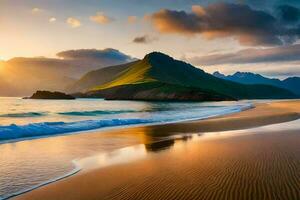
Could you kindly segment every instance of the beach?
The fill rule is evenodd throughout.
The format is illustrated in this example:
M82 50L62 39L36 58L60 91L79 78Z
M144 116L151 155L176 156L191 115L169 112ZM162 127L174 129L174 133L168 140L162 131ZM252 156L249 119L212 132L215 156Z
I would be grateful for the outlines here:
M255 108L236 113L204 120L157 125L126 128L101 131L101 137L123 137L133 139L127 144L134 145L143 144L149 153L146 155L128 162L122 162L104 167L94 167L83 169L74 175L23 194L13 199L31 200L35 199L52 200L69 199L76 200L87 199L92 200L101 199L300 199L300 148L300 128L294 122L295 127L289 128L289 123L300 118L300 100L293 101L284 101L256 104ZM215 134L211 137L206 137L210 132ZM180 135L183 137L175 138L169 136ZM93 132L88 135L97 134ZM81 137L79 133L76 137Z

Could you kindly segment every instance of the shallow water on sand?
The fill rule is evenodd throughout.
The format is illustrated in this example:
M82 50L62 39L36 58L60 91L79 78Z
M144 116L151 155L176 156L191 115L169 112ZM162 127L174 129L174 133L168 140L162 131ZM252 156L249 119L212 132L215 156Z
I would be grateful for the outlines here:
M112 164L116 164L124 161L124 157L129 161L143 157L149 152L156 152L162 149L168 149L174 145L174 136L158 136L152 128L141 127L136 129L136 134L123 133L121 129L117 129L118 134L103 134L98 131L87 133L61 136L46 138L37 138L30 140L0 144L0 199L35 187L46 182L65 176L69 173L77 169L72 161L76 160L80 167L84 167L79 160L101 154L101 159L98 158L98 165L104 166ZM251 104L249 101L241 102L187 103L157 103L135 102L106 102L102 100L79 100L79 102L68 103L64 101L60 102L56 100L53 104L58 104L56 109L52 104L48 109L53 114L49 114L43 119L49 121L53 120L66 121L82 120L88 118L96 118L100 120L104 117L108 118L109 116L127 118L133 115L141 117L144 116L155 119L159 117L169 122L168 120L184 120L202 118L222 114L226 111L235 112L239 110L243 106ZM24 103L31 104L24 107L22 112L44 112L46 108L42 106L44 102L38 101ZM72 109L78 115L79 110L78 105L83 113L89 112L84 116L73 116L65 118L65 114ZM111 112L118 110L126 113L96 115L92 110ZM20 125L30 122L34 118L25 116L21 118ZM126 148L143 142L139 147ZM44 116L39 119L34 119L34 123L38 123ZM86 163L93 163L93 159L88 159ZM136 110L128 112L128 107L131 103L130 109ZM219 111L214 113L205 111L212 110ZM140 157L129 156L133 153ZM17 121L16 117L10 117L11 119ZM12 101L19 102L18 98ZM87 107L80 105L86 103ZM183 140L189 139L184 136ZM62 108L68 104L67 108ZM64 113L60 115L56 113ZM35 106L37 110L33 109Z
M275 131L287 131L300 130L300 120L297 120L289 122L242 130L205 133L201 134L195 133L187 133L158 137L156 128L151 126L145 127L135 127L135 135L124 136L113 131L109 134L93 133L81 134L38 139L0 145L1 156L0 175L0 183L1 199L36 187L43 183L50 182L71 172L75 172L74 169L89 170L107 167L113 165L127 163L146 158L159 152L177 151L187 147L190 142L194 142L198 140L208 140L218 138L223 138L249 134L269 133L271 134ZM141 141L136 139L141 137ZM143 144L138 144L142 141Z
M163 138L163 137L155 140L154 138L150 139L144 144L131 146L118 149L108 153L106 152L97 154L80 159L74 160L81 169L85 170L89 170L97 168L101 168L113 165L122 163L126 163L145 158L149 153L158 152L171 149L182 148L188 142L194 142L198 140L206 140L226 138L244 135L258 134L262 133L264 134L277 132L284 131L296 131L300 130L300 119L293 121L282 123L263 126L259 127L240 130L235 130L215 132L201 133L188 133L188 132L180 134L172 135ZM155 132L155 127L147 127L145 133L147 135Z

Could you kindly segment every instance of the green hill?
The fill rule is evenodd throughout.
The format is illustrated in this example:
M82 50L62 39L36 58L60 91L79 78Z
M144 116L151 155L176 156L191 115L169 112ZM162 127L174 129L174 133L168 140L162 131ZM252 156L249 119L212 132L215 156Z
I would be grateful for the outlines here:
M133 62L132 62L124 64L112 66L107 67L96 70L91 71L87 73L75 83L69 86L68 86L66 90L70 93L83 92L85 92L94 87L111 81L118 76L121 72L125 70L129 67L137 61Z
M86 94L92 97L103 97L109 99L127 99L150 100L218 100L241 99L268 99L272 98L276 99L281 98L294 98L297 96L284 89L266 85L245 85L221 79L213 76L187 63L176 60L164 54L156 52L145 55L144 59L130 64L123 68L124 70L115 74L111 81L92 87Z

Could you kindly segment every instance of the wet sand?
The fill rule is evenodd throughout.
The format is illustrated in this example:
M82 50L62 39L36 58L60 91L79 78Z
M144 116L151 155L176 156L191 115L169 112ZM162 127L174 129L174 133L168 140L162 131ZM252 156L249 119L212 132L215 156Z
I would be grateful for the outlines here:
M84 170L78 174L19 196L15 199L34 199L53 200L68 199L72 200L87 199L91 200L120 199L216 199L300 199L300 130L274 130L256 133L255 129L243 130L244 134L234 137L218 137L208 140L203 139L187 142L178 141L166 142L166 146L173 144L174 148L156 153L151 153L143 159L128 163L90 170ZM109 134L144 135L138 138L151 150L155 149L156 139L178 133L200 133L210 131L236 130L299 119L300 115L300 100L256 105L256 108L239 113L207 120L164 125L120 129L106 132Z

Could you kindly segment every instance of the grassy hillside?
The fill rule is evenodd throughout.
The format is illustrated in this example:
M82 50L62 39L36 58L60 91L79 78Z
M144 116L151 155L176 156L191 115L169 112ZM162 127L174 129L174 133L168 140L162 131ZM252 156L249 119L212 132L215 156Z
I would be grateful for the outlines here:
M70 93L79 92L83 92L87 91L95 86L104 84L113 80L123 71L130 67L130 66L136 62L137 61L129 63L128 63L120 65L112 66L107 67L96 70L91 71L87 73L75 83L69 86L68 86L66 90Z
M151 65L149 65L149 61L147 58L133 64L128 68L124 71L117 77L113 80L112 81L105 84L94 87L92 90L98 90L110 88L122 85L135 84L151 82L157 81L147 73L151 70Z
M103 90L107 91L116 87L123 88L123 91L132 91L124 86L132 87L139 84L139 94L143 88L143 84L152 83L158 83L173 85L187 89L190 88L197 88L201 92L206 91L210 91L210 94L223 95L224 98L229 96L234 99L251 99L274 98L292 98L296 97L294 94L284 89L266 85L245 85L217 78L187 63L176 60L164 54L156 52L154 52L145 56L143 60L134 63L116 77L112 81L92 88L90 91L94 93L103 91ZM126 94L130 96L135 96L131 94ZM117 92L122 93L120 89ZM117 98L117 93L114 98ZM153 93L151 93L154 99Z

